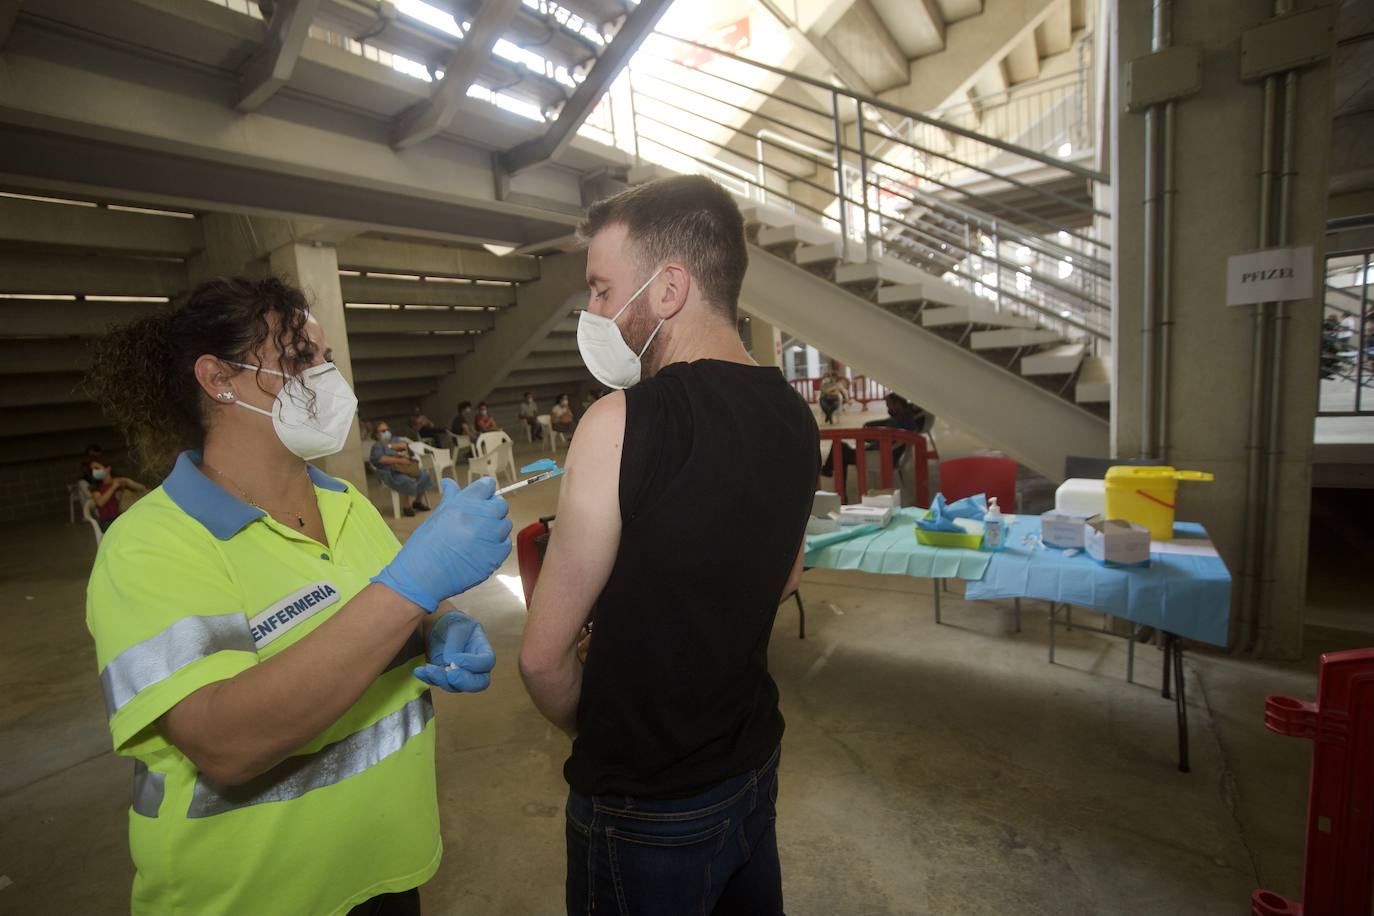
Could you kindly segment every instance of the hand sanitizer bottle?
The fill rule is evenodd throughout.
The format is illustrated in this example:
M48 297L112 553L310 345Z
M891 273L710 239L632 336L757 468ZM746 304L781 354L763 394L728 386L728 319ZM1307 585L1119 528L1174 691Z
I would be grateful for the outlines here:
M992 497L984 521L984 546L991 551L999 551L1003 549L1005 538L1005 522L996 497Z

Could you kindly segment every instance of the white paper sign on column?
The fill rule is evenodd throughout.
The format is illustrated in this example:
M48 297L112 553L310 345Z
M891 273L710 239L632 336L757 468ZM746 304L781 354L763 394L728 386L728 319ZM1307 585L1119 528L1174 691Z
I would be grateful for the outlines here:
M1229 257L1227 264L1227 305L1232 306L1271 302L1307 299L1313 295L1313 250L1311 246L1267 249Z

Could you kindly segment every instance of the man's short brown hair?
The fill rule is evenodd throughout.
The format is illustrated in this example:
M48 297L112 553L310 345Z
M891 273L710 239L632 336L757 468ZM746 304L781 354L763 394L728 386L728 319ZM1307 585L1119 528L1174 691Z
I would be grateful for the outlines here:
M704 299L720 309L732 322L737 318L739 297L748 264L743 218L733 198L719 184L707 178L693 175L659 179L627 190L593 205L577 232L585 242L611 225L624 224L635 261L644 272L651 271L669 260L680 260L700 285Z

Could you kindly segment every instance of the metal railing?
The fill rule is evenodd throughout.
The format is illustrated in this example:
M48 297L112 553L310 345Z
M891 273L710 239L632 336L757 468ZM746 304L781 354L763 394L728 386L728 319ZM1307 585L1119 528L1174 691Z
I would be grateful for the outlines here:
M1096 207L1096 188L1108 179L1090 168L944 120L682 38L657 33L588 120L588 133L649 161L718 178L739 196L788 211L836 234L845 260L862 261L885 255L900 259L985 299L994 308L1034 318L1039 325L1099 351L1110 341L1110 246L1098 236L1110 215ZM1022 95L1041 96L1048 117L1065 104L1084 104L1077 74Z

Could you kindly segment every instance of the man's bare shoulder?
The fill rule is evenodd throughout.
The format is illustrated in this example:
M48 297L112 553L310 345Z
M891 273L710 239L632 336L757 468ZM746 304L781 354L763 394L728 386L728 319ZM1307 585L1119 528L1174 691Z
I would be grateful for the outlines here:
M624 391L617 390L599 398L585 413L578 428L578 435L590 431L593 438L614 434L618 440L623 435L626 413L626 397Z

